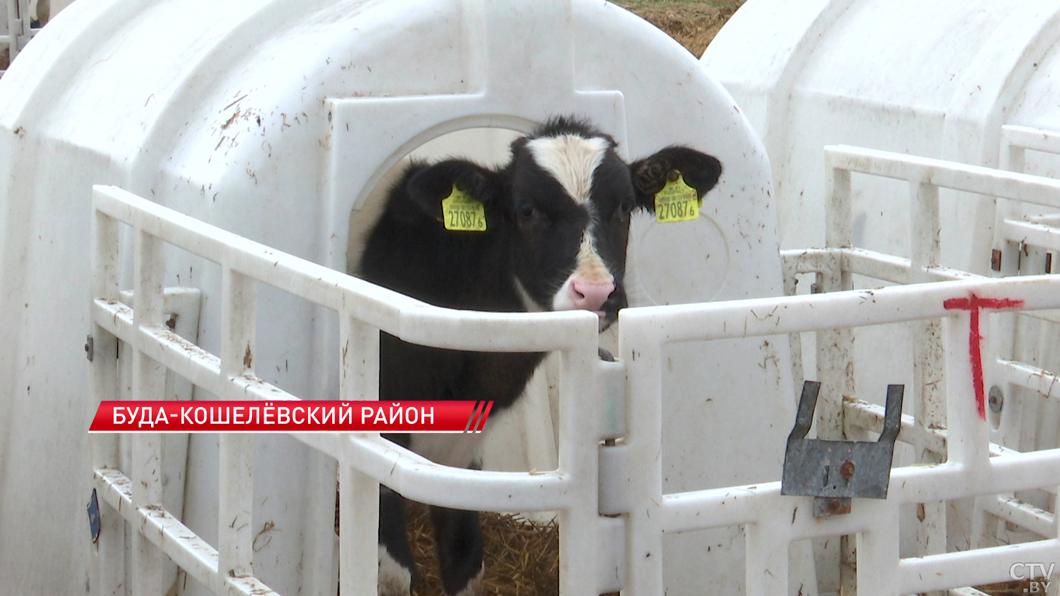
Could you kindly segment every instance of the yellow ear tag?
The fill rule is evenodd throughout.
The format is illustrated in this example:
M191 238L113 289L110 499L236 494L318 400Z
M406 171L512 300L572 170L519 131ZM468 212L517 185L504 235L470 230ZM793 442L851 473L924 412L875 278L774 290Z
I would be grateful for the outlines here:
M454 186L450 195L442 201L443 222L446 229L452 231L486 231L487 227L484 206L481 202L471 198L465 193Z
M703 204L695 189L689 186L684 182L683 177L679 175L675 181L668 182L662 190L655 196L655 208L656 218L659 223L668 223L693 220L699 218L699 209Z

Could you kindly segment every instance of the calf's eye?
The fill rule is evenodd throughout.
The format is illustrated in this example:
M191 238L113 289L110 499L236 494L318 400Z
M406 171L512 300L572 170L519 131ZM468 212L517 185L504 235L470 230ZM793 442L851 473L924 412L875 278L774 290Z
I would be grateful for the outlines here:
M535 212L534 208L529 202L523 201L517 205L516 209L517 213L520 217L524 219L528 219L533 217Z

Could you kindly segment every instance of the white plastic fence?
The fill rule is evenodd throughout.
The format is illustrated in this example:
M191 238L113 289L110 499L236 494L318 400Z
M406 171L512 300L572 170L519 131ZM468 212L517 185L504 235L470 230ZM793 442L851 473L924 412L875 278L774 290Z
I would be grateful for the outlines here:
M9 60L14 60L18 53L40 29L31 27L31 12L30 8L31 0L7 0L6 26L0 34L0 47L7 46ZM0 69L0 74L4 73Z
M1053 484L1060 480L1060 449L1027 454L1006 453L991 458L987 440L987 422L977 417L968 352L969 313L945 309L945 301L970 297L1022 299L1025 309L1053 308L1060 303L1060 277L1032 277L1015 279L955 282L679 307L633 309L624 314L622 336L631 399L630 431L626 438L628 470L640 471L629 497L629 558L632 594L659 594L662 576L658 553L662 534L734 525L746 525L748 595L787 594L788 547L793 541L828 536L857 535L857 589L859 594L905 594L1009 580L1013 562L1060 560L1060 540L1054 539L1029 544L903 559L898 558L898 515L901 504L937 502ZM897 468L892 472L889 495L886 501L855 500L851 514L815 520L810 498L781 497L779 483L663 495L658 465L660 356L664 344L683 341L769 335L927 319L942 317L946 346L953 346L945 358L948 462L934 466ZM835 374L824 385L817 412L819 428L833 421L840 423L850 403ZM906 418L899 440L916 443L919 434ZM608 487L611 467L602 466L603 486ZM600 499L606 503L611 492L605 488Z
M999 353L1009 357L999 362L998 394L1002 400L997 406L1001 411L992 422L996 441L1009 448L1026 451L1056 446L1055 431L1042 433L1042 427L1056 428L1060 423L1056 416L1060 399L1060 378L1056 375L1060 345L1060 312L1047 312L1002 316ZM1056 273L1060 267L1056 258L1060 249L1060 201L1027 202L998 198L994 228L994 269L1004 276ZM1045 487L1031 495L1003 494L977 502L972 538L981 544L995 544L1010 539L1015 531L1041 537L1051 536L1056 526L1056 487ZM1027 151L1060 156L1060 133L1025 127L1005 126L1001 130L1000 167L1005 170L1024 171Z
M917 558L899 558L899 508L904 504L926 504L925 532L946 532L940 502L1060 485L1060 449L1023 453L989 446L989 422L978 415L969 340L972 311L946 307L969 299L1018 301L1020 310L1060 309L1060 276L978 279L938 266L937 199L941 187L1060 206L1060 182L1019 174L853 148L828 148L830 213L828 248L786 254L789 270L818 272L822 294L624 310L620 316L620 360L625 365L626 393L605 391L609 368L597 359L596 319L589 313L499 314L442 310L249 241L115 188L96 188L93 301L94 393L99 400L116 395L116 341L126 342L133 351L133 399L159 399L167 368L222 399L298 399L256 378L243 356L254 348L255 288L262 282L340 313L340 399L377 399L379 330L416 343L453 349L560 352L562 358L558 470L531 474L459 470L433 464L374 435L299 434L294 437L338 460L341 506L339 558L342 594L375 594L378 483L384 483L412 499L443 506L492 511L560 511L561 593L592 594L617 589L636 595L663 594L663 534L739 525L746 529L747 594L767 596L788 593L788 548L795 541L827 536L853 536L844 555L849 585L863 595L919 593L1008 580L1013 564L1060 561L1060 540L1054 519L1037 525L1045 540L963 552L924 552ZM879 431L883 410L853 398L849 328L907 321L920 321L916 416L904 417L899 440L916 445L932 465L894 469L887 500L854 500L852 513L817 520L809 497L781 497L779 482L664 495L661 452L661 399L666 344L817 332L819 376L823 386L816 413L819 438L842 438L855 427ZM252 524L229 523L249 520L253 482L252 437L226 434L221 440L218 546L208 545L162 508L158 435L136 435L131 471L119 471L116 437L93 436L94 477L104 506L97 587L104 593L165 593L167 557L216 593L268 593L253 573ZM162 321L163 242L219 263L223 271L223 339L218 357L173 334ZM917 199L911 260L850 247L850 172L907 179ZM1016 378L1021 365L996 352L992 331L1000 316L983 311L983 368L987 387L1000 375ZM131 226L134 236L133 309L118 302L119 226ZM964 280L849 291L853 272L902 283L969 277ZM124 570L124 520L132 525L131 568ZM602 407L628 413L614 428L604 428ZM625 404L603 404L606 395L617 395ZM599 445L607 438L620 438L614 446Z
M1054 265L1051 258L1047 258L1045 254L1060 252L1060 206L1056 201L1046 202L1031 201L1041 206L1050 207L1050 213L1033 215L1026 212L1026 206L1017 201L1001 199L998 204L995 222L995 237L994 248L1002 257L996 268L1004 275L1013 275L1028 268L1026 264L1021 268L1021 255L1031 262L1031 250L1035 251L1039 264L1044 267L1048 263L1050 269L1060 268L1060 262ZM1001 169L1019 172L1024 170L1027 150L1056 155L1060 155L1060 134L1026 127L1004 126L1002 130L999 163ZM1011 244L1019 244L1018 250L1011 250Z
M828 217L826 250L784 251L789 293L796 273L817 273L819 290L851 289L853 274L899 284L952 279L970 279L978 277L940 265L938 202L940 188L999 197L998 247L1005 245L1004 232L1042 225L1003 219L1021 204L1057 208L1060 204L1060 181L966 165L850 147L828 147L826 152ZM912 342L914 369L915 416L904 421L902 439L914 445L920 463L933 464L945 459L947 414L943 380L951 383L948 368L943 365L942 329L936 319L915 323ZM911 194L911 258L906 259L853 247L851 225L851 172L906 180ZM992 329L983 334L993 340L983 351L984 387L1013 385L1028 388L1051 398L1056 375L1013 357L1013 314L998 314ZM834 402L830 405L838 415L818 413L818 435L832 439L858 433L858 429L882 429L882 409L854 399L841 404ZM1044 537L1056 537L1054 515L1002 494L977 501L977 508L1008 522L1018 524ZM818 339L821 375L835 377L846 395L853 395L853 369L844 367L851 362L849 333L842 331ZM944 502L919 502L917 546L919 556L943 553L947 543L947 526ZM1007 146L1021 141L1030 148L1043 151L1057 144L1049 132L1022 130L1017 138L1006 126L1001 159L1006 164ZM852 591L855 582L852 570L857 559L852 543L843 545L843 588ZM1003 259L1008 276L1019 273L1015 264L1029 239L1021 234L1019 247L1005 246ZM985 518L978 514L973 521L973 546L983 542ZM1002 424L1013 424L1021 411L1012 403ZM1045 321L1056 321L1056 312L1026 313ZM1056 488L1041 484L1055 498ZM993 453L1002 452L1002 447L991 445Z
M1026 205L1015 201L999 200L995 225L995 250L1001 254L999 270L1005 276L1032 273L1060 273L1060 208L1055 201L1045 206L1049 209L1042 210L1039 205ZM1023 127L1004 126L1001 137L1000 168L1021 172L1025 167L1025 157L1028 150L1060 156L1060 133ZM1009 420L1002 420L999 429L1001 436L1018 449L1035 449L1041 441L1029 425L1017 426L1021 418L1037 416L1042 410L1043 400L1021 400ZM1020 367L1010 367L1014 384L1055 402L1060 400L1060 381L1055 374L1050 374L1038 367L1025 364ZM1040 320L1041 331L1053 339L1054 350L1060 343L1057 326L1060 322L1060 313L1054 312L1034 317ZM1053 353L1052 358L1055 367L1057 354Z
M116 396L116 341L122 340L133 347L132 399L160 399L167 368L222 399L298 399L258 379L245 365L246 349L254 350L255 284L263 282L340 313L341 325L341 400L377 399L378 380L378 332L382 330L411 342L458 350L557 351L561 354L561 391L566 395L595 395L598 321L589 313L569 312L535 316L451 311L430 306L329 269L280 253L114 188L95 189L95 251L92 312L94 345L93 378L95 396ZM597 549L597 443L603 438L593 400L562 402L559 470L534 475L460 470L436 465L373 435L299 434L298 439L334 457L340 464L340 562L343 594L374 594L377 570L376 532L362 529L377 527L379 481L423 503L490 511L558 511L562 528L560 543L565 552L578 553L578 573L567 563L560 581L565 594L586 594L598 589L593 556ZM133 465L129 475L117 469L118 451L115 436L93 436L93 458L97 488L103 503L99 575L95 583L102 593L121 593L125 584L122 518L135 528L127 587L134 594L166 593L165 556L216 593L262 594L270 592L252 574L252 532L248 517L252 507L252 435L222 435L220 449L219 543L216 548L204 542L162 507L159 435L136 435L133 439ZM220 357L210 354L171 332L162 322L162 242L216 261L223 269L223 337ZM134 308L120 304L117 278L119 222L134 228Z

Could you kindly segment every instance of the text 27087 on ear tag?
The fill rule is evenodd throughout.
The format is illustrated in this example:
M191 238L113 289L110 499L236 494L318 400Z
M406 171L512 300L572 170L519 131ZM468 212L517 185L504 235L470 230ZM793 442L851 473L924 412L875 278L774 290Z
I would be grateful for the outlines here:
M655 195L655 208L656 218L659 223L668 223L693 220L697 219L702 202L695 189L685 183L682 176L678 176L677 180L668 182L664 188Z
M442 201L443 221L445 228L452 231L486 231L487 227L486 222L484 206L481 202L471 198L464 192L454 187L450 195Z

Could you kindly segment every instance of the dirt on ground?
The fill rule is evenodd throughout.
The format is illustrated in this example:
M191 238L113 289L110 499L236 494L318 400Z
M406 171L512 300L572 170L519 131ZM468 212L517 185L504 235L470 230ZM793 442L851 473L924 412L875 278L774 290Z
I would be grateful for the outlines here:
M710 42L725 23L746 0L718 0L705 2L687 1L665 1L631 0L616 2L620 5L632 11L661 29L679 42L697 57L701 56Z

